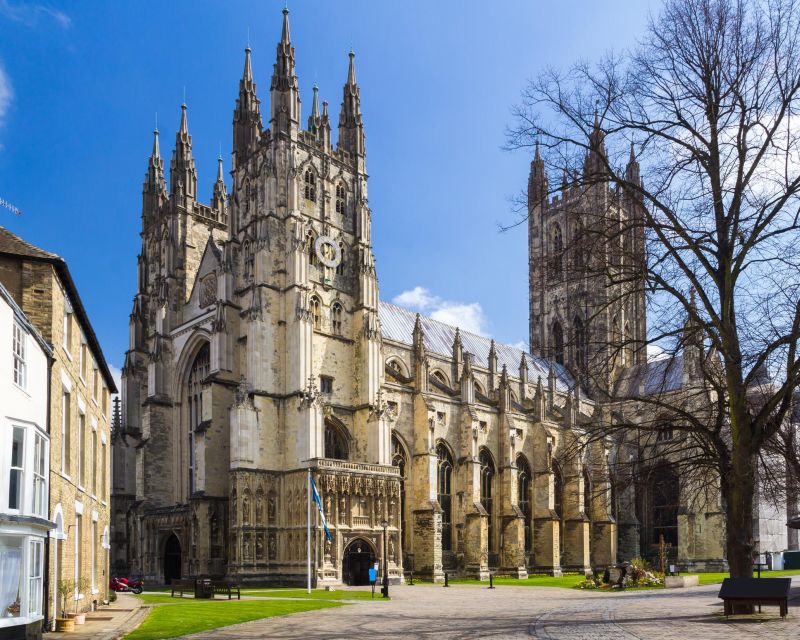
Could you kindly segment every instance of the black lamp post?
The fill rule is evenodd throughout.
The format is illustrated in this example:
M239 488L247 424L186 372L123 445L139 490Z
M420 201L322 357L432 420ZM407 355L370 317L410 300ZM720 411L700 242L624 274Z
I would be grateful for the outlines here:
M388 547L387 528L389 523L384 519L381 524L384 532L383 540L384 544L383 555L383 583L382 594L384 598L388 598L389 596L388 562Z

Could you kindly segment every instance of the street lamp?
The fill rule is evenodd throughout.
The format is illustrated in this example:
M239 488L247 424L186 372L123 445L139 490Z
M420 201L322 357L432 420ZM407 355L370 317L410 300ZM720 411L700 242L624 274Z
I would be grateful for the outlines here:
M381 524L384 532L383 540L384 544L383 557L383 583L382 594L385 599L389 597L388 563L388 546L387 529L389 524L387 520L384 519Z

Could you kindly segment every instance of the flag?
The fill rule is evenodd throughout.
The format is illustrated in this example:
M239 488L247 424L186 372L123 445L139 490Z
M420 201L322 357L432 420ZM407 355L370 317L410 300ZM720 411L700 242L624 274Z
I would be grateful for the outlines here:
M323 507L321 501L320 496L315 483L313 477L310 478L311 482L312 494L313 499L317 506L321 519L324 529L326 538L329 542L333 539L329 530Z

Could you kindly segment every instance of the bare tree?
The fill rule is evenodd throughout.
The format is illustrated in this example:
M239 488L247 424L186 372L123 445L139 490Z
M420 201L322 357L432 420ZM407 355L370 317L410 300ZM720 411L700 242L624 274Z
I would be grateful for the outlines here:
M537 147L548 176L563 176L560 188L564 201L577 190L587 196L600 189L611 196L603 202L637 201L636 208L586 207L581 235L575 234L565 251L583 251L588 259L565 261L582 267L571 277L604 279L607 305L623 297L646 295L649 327L645 337L618 332L615 349L604 352L605 367L595 360L585 366L590 386L611 405L629 401L647 405L649 420L636 422L638 436L658 440L664 414L677 434L672 455L719 487L727 525L727 556L732 576L752 576L754 505L760 456L768 445L795 444L785 429L800 376L800 238L798 232L800 177L800 129L794 124L800 104L800 15L796 0L666 0L660 14L652 18L642 39L631 51L608 55L595 64L579 62L565 72L547 70L527 84L508 136L508 148ZM670 369L678 357L689 363L697 381L689 398L669 387ZM632 422L604 420L594 437L608 437L616 432L630 438ZM656 368L645 363L647 348L666 350L667 360ZM640 365L624 371L626 349Z

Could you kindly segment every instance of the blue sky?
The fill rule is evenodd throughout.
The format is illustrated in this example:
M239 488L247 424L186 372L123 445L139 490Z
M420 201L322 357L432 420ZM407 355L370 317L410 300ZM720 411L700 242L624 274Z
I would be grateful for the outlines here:
M527 259L525 226L500 234L497 225L515 219L508 200L526 186L529 156L502 151L503 133L525 81L547 66L564 67L578 58L595 59L608 49L632 46L659 0L472 1L466 0L315 2L294 0L289 6L305 122L315 81L337 117L349 48L354 48L365 123L374 245L382 298L397 301L512 344L527 338ZM0 208L0 223L32 243L66 257L110 364L120 367L128 339L128 316L135 285L142 183L157 111L163 155L171 153L185 87L202 200L210 200L219 145L229 169L232 115L248 32L259 95L268 113L268 90L284 2L264 1L96 2L88 0L43 3L0 0L0 196L24 211L20 218Z

